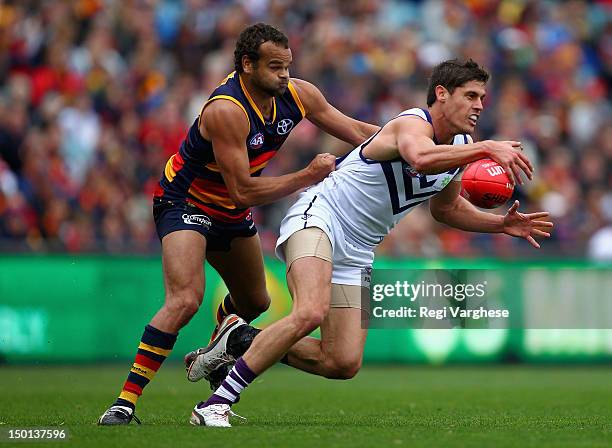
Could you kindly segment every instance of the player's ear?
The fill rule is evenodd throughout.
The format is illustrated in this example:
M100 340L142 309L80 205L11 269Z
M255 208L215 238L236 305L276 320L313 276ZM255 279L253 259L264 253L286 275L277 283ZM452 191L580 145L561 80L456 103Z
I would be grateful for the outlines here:
M438 85L435 88L436 98L438 102L444 103L447 99L449 96L449 92L444 86Z
M243 71L248 74L252 73L254 69L254 63L252 60L251 61L247 55L243 55L242 57L242 61Z

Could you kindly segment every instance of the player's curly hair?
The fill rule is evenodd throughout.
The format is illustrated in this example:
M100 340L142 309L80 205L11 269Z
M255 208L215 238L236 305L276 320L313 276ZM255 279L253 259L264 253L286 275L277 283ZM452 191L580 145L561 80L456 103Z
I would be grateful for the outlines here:
M489 80L489 73L475 62L471 59L462 62L457 59L445 61L437 65L433 70L431 75L427 93L427 105L430 106L434 104L436 100L436 95L435 90L436 86L440 85L444 87L452 94L456 88L461 86L470 81L477 81L485 83Z
M242 59L245 55L252 61L258 61L260 56L258 51L261 44L267 41L270 41L278 45L284 46L284 48L288 48L288 39L286 35L277 29L270 25L262 23L257 23L246 28L242 31L237 41L234 53L234 61L236 73L243 73Z

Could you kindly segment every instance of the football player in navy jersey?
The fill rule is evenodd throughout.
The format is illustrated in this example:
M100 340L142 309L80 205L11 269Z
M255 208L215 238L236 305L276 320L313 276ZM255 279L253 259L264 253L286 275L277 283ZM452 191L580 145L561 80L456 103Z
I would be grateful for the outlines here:
M197 311L203 299L205 283L203 265L207 259L224 280L229 292L219 306L217 317L219 323L229 314L237 314L249 323L267 309L270 302L266 287L262 251L249 207L273 202L325 178L335 168L335 157L330 154L319 154L303 170L276 177L260 177L261 172L299 122L304 117L326 132L354 146L371 136L379 127L349 118L330 105L318 89L306 81L290 78L289 68L293 59L287 37L274 27L259 23L245 29L238 38L234 55L235 71L227 76L214 91L189 130L177 153L168 160L154 196L153 213L162 248L162 261L165 289L165 303L145 328L134 362L118 398L99 420L102 425L128 424L132 419L137 400L171 351L180 329L186 325Z

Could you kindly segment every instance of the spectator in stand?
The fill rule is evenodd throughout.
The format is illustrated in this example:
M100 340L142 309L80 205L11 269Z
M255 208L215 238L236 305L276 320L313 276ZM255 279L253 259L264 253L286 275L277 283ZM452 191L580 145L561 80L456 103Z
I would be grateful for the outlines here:
M541 254L581 256L593 252L601 240L592 236L610 223L605 208L612 189L612 6L609 1L528 2L516 0L454 2L449 0L332 2L212 0L79 0L72 2L1 2L0 7L0 162L0 247L4 250L146 252L158 250L147 206L165 160L176 151L187 128L216 84L231 70L233 43L244 25L261 20L276 24L290 36L295 62L291 73L318 84L331 102L349 115L370 122L384 122L422 97L430 67L451 56L474 57L492 72L486 116L478 124L476 139L499 138L521 140L536 165L535 181L516 189L516 196L531 209L551 209L558 228ZM457 232L434 223L427 213L414 212L378 249L381 256L521 256L526 246L517 241ZM274 162L277 172L295 171L320 151L341 151L347 148L309 128L300 128ZM265 250L272 248L278 232L278 220L292 199L258 209L255 216ZM273 164L267 174L276 173Z

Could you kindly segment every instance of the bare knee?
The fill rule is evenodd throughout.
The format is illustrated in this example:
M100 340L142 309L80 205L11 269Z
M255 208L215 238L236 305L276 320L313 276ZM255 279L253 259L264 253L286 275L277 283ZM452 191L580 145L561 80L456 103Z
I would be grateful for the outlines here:
M334 379L346 380L355 377L361 368L362 362L361 358L355 357L338 356L325 359L326 369L325 378Z
M166 302L164 306L171 315L178 316L184 316L190 319L198 311L203 295L196 290L187 290L185 291L177 292L167 295Z
M294 321L297 334L299 338L306 336L319 327L322 323L326 314L325 310L321 307L311 307L295 311L292 315Z

